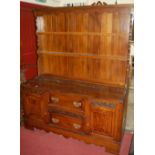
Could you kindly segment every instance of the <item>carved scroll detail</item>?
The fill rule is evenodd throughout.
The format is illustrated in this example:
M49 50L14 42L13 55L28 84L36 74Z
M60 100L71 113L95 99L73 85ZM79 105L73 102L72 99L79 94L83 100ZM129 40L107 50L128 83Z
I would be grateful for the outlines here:
M107 5L109 5L105 2L98 1L98 2L95 3L95 2L91 5L93 6L98 6Z

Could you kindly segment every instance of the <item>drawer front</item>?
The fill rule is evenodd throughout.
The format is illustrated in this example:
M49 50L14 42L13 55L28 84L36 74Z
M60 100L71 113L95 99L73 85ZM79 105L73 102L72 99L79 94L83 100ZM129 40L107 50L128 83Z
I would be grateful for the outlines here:
M55 126L61 128L66 129L77 132L83 131L83 123L82 119L78 118L71 117L64 115L57 114L53 113L50 113L50 121L49 125Z
M80 111L83 111L84 109L84 104L85 98L78 95L58 93L51 93L50 98L50 102L48 103L59 106L69 109L71 109L72 111L72 109Z

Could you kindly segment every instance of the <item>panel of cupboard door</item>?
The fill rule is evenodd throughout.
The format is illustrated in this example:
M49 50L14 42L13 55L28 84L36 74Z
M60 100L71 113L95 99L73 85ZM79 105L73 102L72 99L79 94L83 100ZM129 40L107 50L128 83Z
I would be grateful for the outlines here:
M33 94L22 91L22 100L24 112L24 117L28 119L32 119L31 118L43 120L46 122L48 121L48 104L49 94L47 93L41 95Z
M121 103L115 102L109 102L109 101L104 99L90 98L90 99L86 105L87 105L87 108L85 109L85 113L87 120L86 122L88 131L96 134L103 135L110 137L114 140L119 141L121 140L124 130L124 128L122 128L123 117L124 113L124 104L127 104L124 102L119 102Z
M106 136L114 137L115 126L116 120L116 114L115 116L116 110L116 104L114 103L110 103L100 100L93 100L91 103L91 111L90 118L91 116L90 120L91 126L93 132L96 133L103 135L108 135Z

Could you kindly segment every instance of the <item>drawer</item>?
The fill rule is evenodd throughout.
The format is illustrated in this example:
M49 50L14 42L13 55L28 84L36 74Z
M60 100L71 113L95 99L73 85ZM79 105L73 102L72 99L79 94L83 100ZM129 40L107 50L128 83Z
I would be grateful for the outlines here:
M73 110L71 109L82 111L84 110L84 106L85 98L79 95L72 94L56 93L51 93L50 95L50 99L48 100L50 100L49 104L54 105L60 106L64 108L70 109Z
M61 128L76 132L82 132L83 130L83 122L82 118L76 118L65 115L58 114L52 113L50 113L50 121L49 125L50 125Z

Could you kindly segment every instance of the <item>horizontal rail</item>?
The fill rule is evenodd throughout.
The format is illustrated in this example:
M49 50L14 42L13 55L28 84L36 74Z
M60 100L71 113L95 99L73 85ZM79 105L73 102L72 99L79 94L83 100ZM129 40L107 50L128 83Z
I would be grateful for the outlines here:
M54 52L50 51L48 52L42 51L38 51L38 54L45 54L54 55L63 56L67 56L82 57L89 57L97 59L101 59L106 58L114 60L127 61L130 59L125 56L119 56L105 55L100 55L85 53L80 53L74 52L76 53L64 52Z

